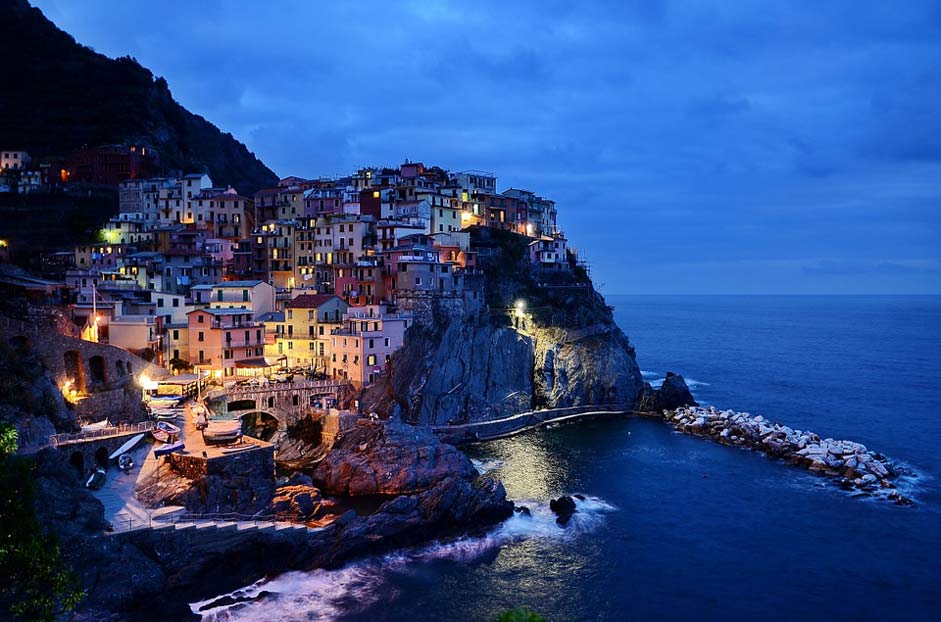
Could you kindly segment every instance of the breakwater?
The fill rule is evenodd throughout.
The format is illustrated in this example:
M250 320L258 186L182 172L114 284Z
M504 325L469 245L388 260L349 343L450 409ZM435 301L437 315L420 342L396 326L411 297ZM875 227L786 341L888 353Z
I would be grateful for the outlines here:
M869 495L883 497L902 505L911 505L911 500L900 494L896 488L895 479L908 473L907 469L893 464L881 453L870 451L863 445L853 441L824 438L814 432L797 430L780 423L767 421L763 416L729 410L719 410L714 407L682 407L671 411L663 411L661 416L678 431L698 436L707 437L726 445L752 449L821 475L836 479L841 487Z

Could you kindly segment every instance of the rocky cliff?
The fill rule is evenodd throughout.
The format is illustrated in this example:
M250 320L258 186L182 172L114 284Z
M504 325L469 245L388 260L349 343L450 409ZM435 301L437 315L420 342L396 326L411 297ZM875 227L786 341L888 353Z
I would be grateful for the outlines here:
M552 273L537 271L529 265L526 239L511 233L487 229L472 230L472 243L480 255L480 281L469 281L486 303L482 307L468 306L462 311L434 309L427 321L410 327L404 347L396 353L385 376L361 396L362 407L416 424L443 425L495 419L537 408L551 408L596 404L633 405L644 386L631 343L614 321L611 309L593 287L588 275L573 263L565 270Z

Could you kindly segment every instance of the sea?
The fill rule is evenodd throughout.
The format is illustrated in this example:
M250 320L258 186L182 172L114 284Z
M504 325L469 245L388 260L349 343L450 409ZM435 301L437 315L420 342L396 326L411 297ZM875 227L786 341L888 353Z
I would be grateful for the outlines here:
M503 610L524 606L550 621L691 620L941 620L941 297L891 296L608 296L618 323L637 348L637 358L646 380L656 385L668 370L683 374L699 402L749 412L827 437L859 441L913 471L900 487L915 505L903 508L881 499L858 498L809 473L752 452L677 433L660 421L622 418L571 423L481 445L469 451L480 469L502 479L511 498L531 509L533 517L517 515L483 535L427 545L353 562L339 569L287 573L238 590L241 597L266 593L254 601L208 611L204 620L413 622L423 620L494 622ZM571 523L560 527L547 507L550 498L575 493L584 496Z

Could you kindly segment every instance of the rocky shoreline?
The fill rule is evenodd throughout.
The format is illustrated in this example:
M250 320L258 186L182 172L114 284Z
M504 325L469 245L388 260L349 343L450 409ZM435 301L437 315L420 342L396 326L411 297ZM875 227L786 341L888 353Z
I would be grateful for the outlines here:
M707 437L725 445L752 449L823 476L836 480L840 487L864 495L884 498L900 505L911 505L912 501L897 490L895 481L901 476L909 474L908 470L893 463L881 453L869 451L864 445L852 441L823 438L814 432L797 430L783 424L766 420L763 416L729 410L719 410L714 407L685 406L651 415L660 416L678 431L696 436Z

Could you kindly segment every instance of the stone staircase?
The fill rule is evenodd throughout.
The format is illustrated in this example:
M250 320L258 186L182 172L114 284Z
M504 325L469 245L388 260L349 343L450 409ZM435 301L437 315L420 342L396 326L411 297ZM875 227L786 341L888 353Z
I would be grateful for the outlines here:
M324 527L311 527L304 523L285 520L272 516L244 517L232 515L196 515L186 514L183 507L168 507L149 513L145 516L135 516L117 520L113 523L114 533L123 533L142 530L211 530L215 533L231 532L233 534L242 534L252 532L279 532L284 531L312 533L321 531Z

